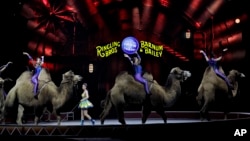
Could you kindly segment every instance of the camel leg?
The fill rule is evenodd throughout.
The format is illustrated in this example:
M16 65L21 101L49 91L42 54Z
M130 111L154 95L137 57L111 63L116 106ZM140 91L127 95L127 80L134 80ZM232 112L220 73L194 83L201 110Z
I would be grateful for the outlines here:
M143 105L142 110L142 124L145 124L147 119L149 116L151 112L151 108L153 108L151 106L150 99L148 100L146 100Z
M102 112L99 117L100 117L101 124L103 125L106 117L109 113L112 107L112 105L110 101L107 105L106 104Z
M22 125L22 120L24 109L24 107L23 106L19 104L18 106L18 110L16 122L18 125Z
M42 115L48 115L47 116L47 119L44 119L44 121L49 122L51 121L51 116L53 112L53 108L49 106L50 107L45 107L43 110L42 114L40 118L40 121L42 119ZM46 117L46 116L45 116L45 117Z
M34 120L34 124L37 125L38 125L39 121L39 117L37 116L35 116Z
M49 110L47 113L47 120L45 121L50 122L51 120L51 112Z
M224 120L227 120L228 119L228 115L230 111L232 104L231 106L231 102L228 98L225 102L224 107Z
M4 120L4 106L2 104L0 111L0 123L2 124Z
M103 109L103 110L99 117L100 118L100 122L102 126L103 125L106 117L107 116L109 112L107 111L105 110L107 109Z
M211 103L207 100L206 99L200 111L201 120L204 121L202 120L207 119L209 122L210 118L208 111L209 103Z
M57 109L56 111L57 123L58 126L62 125L61 124L61 116L59 111Z
M167 123L167 116L166 115L163 107L160 107L156 109L156 111L162 118L165 124Z
M124 109L122 104L118 105L117 104L116 110L118 118L118 120L122 125L126 125L126 123L124 117Z
M35 107L35 115L34 124L37 125L38 125L38 124L40 121L41 117L43 113L43 108L39 107Z

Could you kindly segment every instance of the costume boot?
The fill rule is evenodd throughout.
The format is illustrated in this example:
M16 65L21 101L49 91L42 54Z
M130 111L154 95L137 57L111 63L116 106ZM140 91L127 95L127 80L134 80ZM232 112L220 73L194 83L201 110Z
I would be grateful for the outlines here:
M92 119L91 120L92 125L95 125L95 121L96 120Z
M84 120L81 120L81 126L85 125L84 124Z

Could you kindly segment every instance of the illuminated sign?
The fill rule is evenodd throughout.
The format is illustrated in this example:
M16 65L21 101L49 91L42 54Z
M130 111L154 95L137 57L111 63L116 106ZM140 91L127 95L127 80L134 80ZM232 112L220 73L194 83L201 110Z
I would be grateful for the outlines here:
M149 54L156 57L162 57L163 47L163 45L157 45L153 44L150 42L144 41L140 41L141 46L140 48L140 52L144 52L145 54Z
M124 38L121 44L120 43L119 41L115 41L102 46L97 46L96 48L97 52L97 56L102 57L100 58L108 57L113 54L118 53L119 48L121 47L122 51L127 54L133 54L137 52L138 50L142 53L154 56L155 57L162 57L163 53L163 45L156 45L150 42L146 41L142 41L138 42L139 41L135 38L130 36L131 37L128 37Z
M116 41L112 42L103 46L97 46L96 48L97 52L97 56L99 56L103 58L103 57L107 57L113 54L118 52L118 49L116 48L120 47L120 43L119 41Z

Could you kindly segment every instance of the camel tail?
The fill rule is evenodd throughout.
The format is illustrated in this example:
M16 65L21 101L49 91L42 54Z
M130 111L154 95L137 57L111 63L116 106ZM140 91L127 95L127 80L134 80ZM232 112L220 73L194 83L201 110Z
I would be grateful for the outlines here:
M105 99L101 101L101 108L105 108L106 106L106 104L107 106L110 101L110 94L111 92L109 90L108 92Z
M109 113L110 110L112 106L111 97L110 98L111 92L112 91L108 91L107 95L105 99L101 101L101 106L103 109L103 110L99 117L100 117L101 124L104 124L104 121L106 117Z
M196 100L199 106L203 105L202 104L203 98L203 91L204 91L203 87L200 86L198 89L198 95L196 96Z
M15 89L11 89L6 97L5 104L6 109L8 107L13 107L16 99L16 93Z

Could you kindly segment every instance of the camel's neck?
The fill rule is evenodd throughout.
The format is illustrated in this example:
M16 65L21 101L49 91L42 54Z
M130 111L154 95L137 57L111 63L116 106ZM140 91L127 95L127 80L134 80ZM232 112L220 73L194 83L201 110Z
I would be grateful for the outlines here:
M173 74L170 74L168 77L167 81L165 85L165 90L164 99L166 106L172 106L180 95L181 93L181 89L180 80L176 79Z
M73 93L73 82L69 82L71 81L67 82L62 82L58 88L58 94L56 98L57 104L58 107L63 106L64 103L70 99Z
M168 77L167 81L165 85L165 88L168 90L176 90L180 89L180 80L176 79L174 75L172 74L171 73Z
M5 99L3 98L6 96L5 93L4 89L2 88L0 88L0 100ZM1 102L2 101L0 101L0 102Z
M231 83L236 82L236 77L231 75L228 75L227 77L228 79Z

